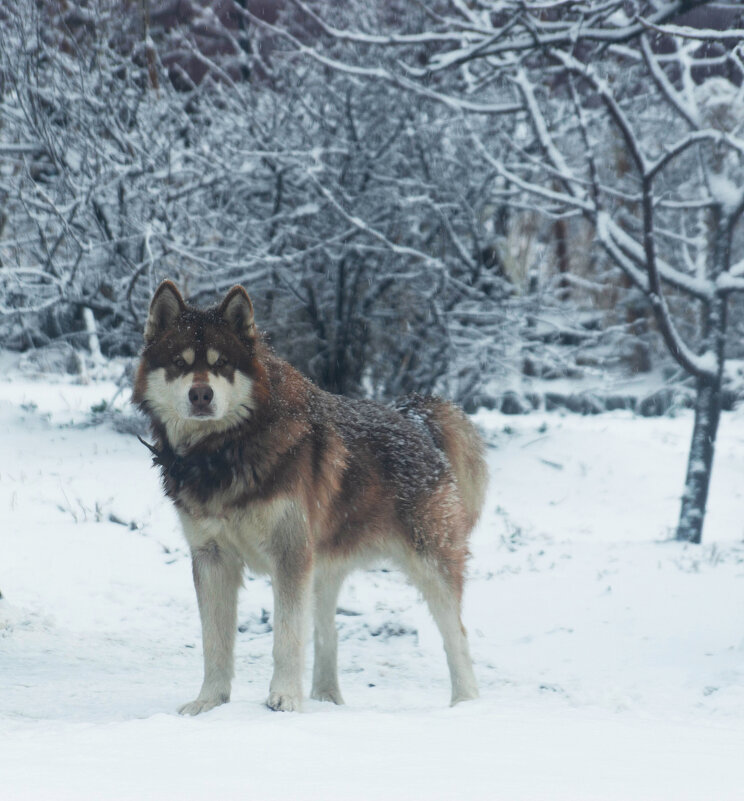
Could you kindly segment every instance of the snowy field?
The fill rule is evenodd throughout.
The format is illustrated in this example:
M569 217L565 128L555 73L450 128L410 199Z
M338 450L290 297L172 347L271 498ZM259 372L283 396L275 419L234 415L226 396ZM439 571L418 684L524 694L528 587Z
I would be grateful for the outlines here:
M723 415L703 548L668 541L677 512L692 418L637 419L625 413L590 417L533 414L518 418L483 412L475 418L488 438L491 485L482 522L475 533L464 615L482 698L450 709L447 669L438 634L416 594L397 573L379 570L354 575L343 589L338 617L340 674L346 707L306 701L303 714L272 713L264 705L271 669L271 592L266 580L247 578L241 598L233 702L198 718L180 718L174 709L195 696L201 681L200 629L187 551L144 447L130 434L119 433L109 424L86 426L91 407L116 395L112 382L82 385L17 377L0 385L0 591L0 799L73 799L316 799L320 800L413 799L617 799L722 800L744 798L744 412Z

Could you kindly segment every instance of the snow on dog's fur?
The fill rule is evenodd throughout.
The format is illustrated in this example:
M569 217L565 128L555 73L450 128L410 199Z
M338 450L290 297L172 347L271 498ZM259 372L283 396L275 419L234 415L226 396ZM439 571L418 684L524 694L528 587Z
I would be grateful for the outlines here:
M153 296L145 331L145 343L132 398L151 419L155 456L166 492L176 506L192 555L194 581L202 624L205 678L197 698L180 710L194 715L230 700L238 593L244 567L271 576L274 598L274 670L267 704L274 710L295 710L300 704L304 644L313 610L315 656L311 697L343 704L337 677L336 601L343 580L350 571L374 558L388 557L399 564L425 598L442 635L451 677L453 704L478 695L460 612L468 537L480 513L487 479L481 440L461 410L440 399L410 395L393 408L375 402L343 398L322 391L269 350L255 327L251 301L242 286L230 289L220 306L202 311L186 305L174 284L165 280Z

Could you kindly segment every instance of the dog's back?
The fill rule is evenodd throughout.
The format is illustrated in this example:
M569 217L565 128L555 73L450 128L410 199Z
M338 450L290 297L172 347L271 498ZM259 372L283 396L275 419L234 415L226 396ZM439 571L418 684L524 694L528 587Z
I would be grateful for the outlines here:
M469 420L458 408L441 398L409 395L392 407L374 401L351 399L323 392L283 361L273 358L267 373L279 415L275 428L286 431L290 421L284 414L290 404L281 398L289 386L295 401L293 420L302 419L307 436L290 457L297 462L296 498L303 497L314 540L324 558L364 562L367 555L401 555L400 544L447 566L448 579L459 598L462 590L468 539L482 508L487 479L482 440ZM304 397L300 405L296 404L299 389Z

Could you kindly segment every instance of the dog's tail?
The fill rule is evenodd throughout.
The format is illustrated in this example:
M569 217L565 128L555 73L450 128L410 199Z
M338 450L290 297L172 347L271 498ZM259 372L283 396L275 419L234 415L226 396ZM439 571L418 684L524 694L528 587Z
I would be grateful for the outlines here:
M471 530L476 523L483 507L488 480L488 473L485 458L485 447L481 437L473 424L461 409L448 402L436 399L438 401L432 410L432 417L442 432L443 448L450 462L468 518L468 525Z
M423 397L414 395L406 398L403 404L406 412L416 414L427 426L437 447L445 453L450 463L466 513L469 531L474 527L481 513L488 482L488 473L485 458L485 446L476 428L461 409L449 402L437 397Z

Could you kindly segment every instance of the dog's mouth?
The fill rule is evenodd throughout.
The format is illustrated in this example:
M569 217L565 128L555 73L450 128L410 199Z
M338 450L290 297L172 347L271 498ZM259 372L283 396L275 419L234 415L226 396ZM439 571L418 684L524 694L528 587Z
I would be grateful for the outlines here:
M192 409L190 412L189 419L195 419L200 420L213 418L215 417L215 413L213 409Z

